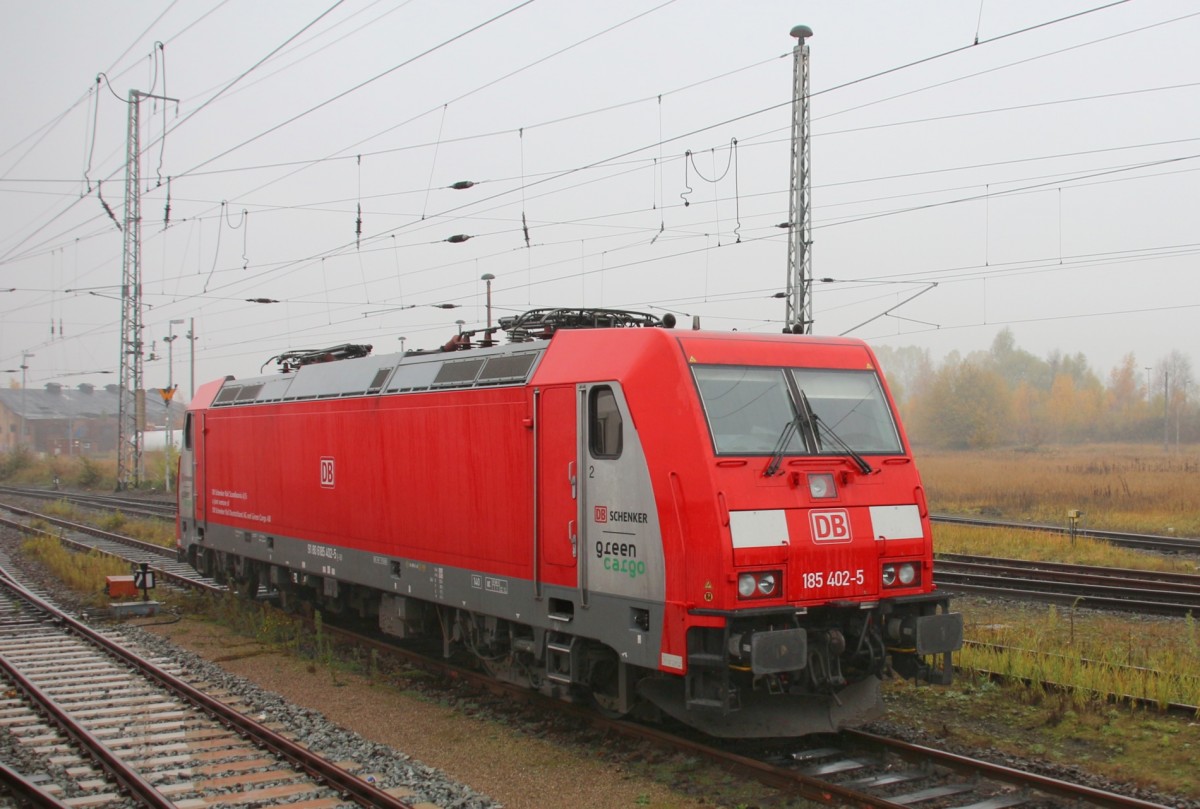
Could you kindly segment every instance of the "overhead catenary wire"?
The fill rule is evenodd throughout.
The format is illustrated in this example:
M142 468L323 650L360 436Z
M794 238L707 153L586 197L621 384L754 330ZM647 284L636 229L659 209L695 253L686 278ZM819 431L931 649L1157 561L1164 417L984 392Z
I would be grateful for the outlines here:
M983 40L980 44L987 44L1000 41L1014 36L1043 28L1127 3L1130 0L1115 0L1114 2L1076 13L1067 15ZM813 95L843 88L956 53L960 52L964 48L955 48L899 66L829 88ZM665 142L671 142L695 135L791 104L790 100L762 108L753 112L737 116L667 139ZM621 159L640 152L649 147L639 147L602 160L592 162L584 166L562 172L556 178ZM462 211L469 204L445 210L442 215ZM330 254L335 254L343 248L335 248ZM498 194L481 201L486 201L504 194ZM528 186L521 184L522 192ZM536 181L535 185L547 180Z
M77 199L68 204L65 209L53 216L50 220L40 227L36 229L24 239L20 241L3 254L0 258L0 262L12 255L12 251L22 246L31 237L36 235L70 210L80 201ZM184 123L206 106L218 97L226 90L250 72L252 71L266 59L264 58L247 70L242 73L232 82L207 101L202 104L187 117L176 125L176 128ZM337 0L332 6L287 40L289 41L294 38L311 26L339 5L346 0ZM105 179L110 179L118 172L114 171ZM152 143L144 148L150 148ZM99 84L99 75L96 82ZM142 156L139 152L138 159Z
M249 138L242 141L188 169L176 174L177 177L184 177L197 170L303 118L366 86L379 80L423 57L428 55L529 5L537 0L523 0L518 4L439 43L343 91L332 96ZM181 125L211 102L207 102L179 123ZM334 7L345 1L339 0Z
M1111 7L1115 5L1119 5L1128 0L1120 0L1120 2L1112 3L1089 10L1085 12L1080 12L1079 14L1069 15L1052 20L1044 22L1034 26L1028 27L1019 31L1012 32L995 37L988 40L985 40L983 44L994 41L999 41L1000 39L1004 39L1017 34L1055 24L1066 20L1073 19L1079 16L1097 11L1103 10ZM844 83L834 88L830 88L820 91L820 93L828 92L831 90L856 84L867 79L883 75L900 70L907 66L924 63L936 58L952 53L954 53L962 49L952 49L954 50L944 52L940 54L912 62L907 65L889 69L889 70L873 74L870 76L854 80L850 82ZM777 106L783 106L781 105L775 105L766 109L773 109ZM259 64L266 60L265 60L260 60ZM1092 43L1083 43L1087 45ZM1192 15L1184 15L1188 17ZM1179 20L1183 18L1175 18ZM766 60L770 62L774 60ZM722 74L722 76L730 74ZM655 10L660 7L659 5ZM1079 45L1074 47L1080 47ZM693 84L688 86L694 86ZM680 89L686 89L685 87ZM766 110L762 110L761 112Z
M984 166L1001 165L1024 162L1031 160L1050 159L1065 156L1073 156L1085 154L1092 154L1106 151L1154 146L1168 144L1189 142L1196 139L1183 139L1179 140L1147 144L1133 144L1106 149L1038 156L1029 158L1020 158L1009 161L1002 161L995 163L977 164L966 166L951 167L946 169L933 169L922 172L912 172L899 175L890 175L891 178L898 178L918 176L925 174L935 174L940 172L962 170ZM818 188L831 187L840 184L875 181L884 177L870 177L819 185ZM1127 165L1119 168L1136 168L1136 165ZM921 193L936 193L936 189ZM1058 174L1051 176L1060 178L1065 175Z
M636 14L599 32L592 34L547 55L458 96L450 101L443 103L443 107L468 97L499 82L512 77L555 56L565 53L583 44L626 25L675 2L677 0L668 0L647 11ZM302 161L298 164L299 168L305 168L311 165L336 159L346 159L345 157L339 158L338 154L354 148L385 133L395 130L429 114L438 108L434 108L404 121L366 138L361 139L332 155L310 161ZM202 176L210 172L199 172L194 170L189 172L189 176ZM277 180L257 187L250 192L261 190ZM552 123L568 120L579 116L567 116ZM386 150L377 154L385 153L394 150ZM254 139L261 137L262 133Z
M390 234L389 238L391 238L394 243L395 238L395 234Z
M294 266L306 262L315 260L319 258L323 262L326 258L331 256L327 254L322 256L313 256L312 258L300 260L300 262L286 262L280 267ZM953 200L940 203L944 205L955 204L963 200ZM909 209L901 209L887 213L895 214L904 212ZM1111 174L1112 172L1105 171L1099 174ZM1009 193L1015 193L1024 189L1018 189ZM826 224L821 224L816 227L822 227L827 226ZM924 207L937 207L932 205ZM575 241L577 240L571 239L567 241ZM1137 168L1137 166L1129 167L1130 168ZM251 282L255 279L249 279Z

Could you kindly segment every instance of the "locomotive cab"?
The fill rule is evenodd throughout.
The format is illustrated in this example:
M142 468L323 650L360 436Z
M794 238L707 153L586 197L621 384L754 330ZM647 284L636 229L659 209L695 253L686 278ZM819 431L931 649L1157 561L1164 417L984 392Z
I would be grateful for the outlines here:
M834 730L878 714L880 678L893 673L933 683L950 682L950 653L962 645L962 619L933 587L931 538L923 489L874 357L862 342L801 337L718 336L707 333L679 337L699 415L700 475L679 470L684 488L701 485L714 507L706 539L703 523L690 525L685 544L688 578L685 608L690 619L681 659L667 658L685 670L682 691L661 679L642 680L639 690L668 713L716 735L780 736ZM707 546L718 551L706 567L694 551ZM681 449L664 447L667 456Z

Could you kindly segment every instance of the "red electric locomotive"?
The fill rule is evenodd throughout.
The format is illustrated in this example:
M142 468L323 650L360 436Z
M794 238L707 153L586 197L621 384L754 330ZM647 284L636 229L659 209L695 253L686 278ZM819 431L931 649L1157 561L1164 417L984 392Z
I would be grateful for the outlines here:
M873 717L880 707L880 678L891 672L935 683L950 680L950 653L962 645L962 621L933 585L931 536L923 487L874 355L864 343L853 339L676 330L672 318L609 310L540 310L502 321L510 343L463 334L438 351L372 356L367 345L280 356L283 374L212 382L198 390L187 416L179 486L179 551L195 567L248 593L268 585L287 603L304 598L325 612L356 612L396 637L440 636L446 654L468 652L497 677L572 699L586 696L616 714L663 712L718 737L768 737L825 731Z

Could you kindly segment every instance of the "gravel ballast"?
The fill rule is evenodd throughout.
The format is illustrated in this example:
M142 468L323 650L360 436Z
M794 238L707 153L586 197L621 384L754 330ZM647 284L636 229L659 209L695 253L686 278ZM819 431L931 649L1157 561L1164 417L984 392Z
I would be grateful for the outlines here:
M318 665L206 622L186 619L174 623L156 622L139 629L130 628L155 655L176 659L191 676L209 683L207 690L236 696L245 710L260 714L335 761L354 760L386 786L408 786L420 799L441 807L532 809L567 809L619 807L713 807L717 802L696 799L635 773L595 751L549 739L533 738L528 731L508 726L488 716L473 716L461 706L442 705L421 693L403 692L379 680Z

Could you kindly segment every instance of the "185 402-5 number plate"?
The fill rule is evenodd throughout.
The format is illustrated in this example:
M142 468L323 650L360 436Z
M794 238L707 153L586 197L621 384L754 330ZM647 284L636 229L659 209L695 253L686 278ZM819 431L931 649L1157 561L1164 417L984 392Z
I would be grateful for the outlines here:
M863 569L843 569L839 570L806 572L802 574L803 588L808 589L815 589L825 587L835 587L862 586L865 582L865 577Z

